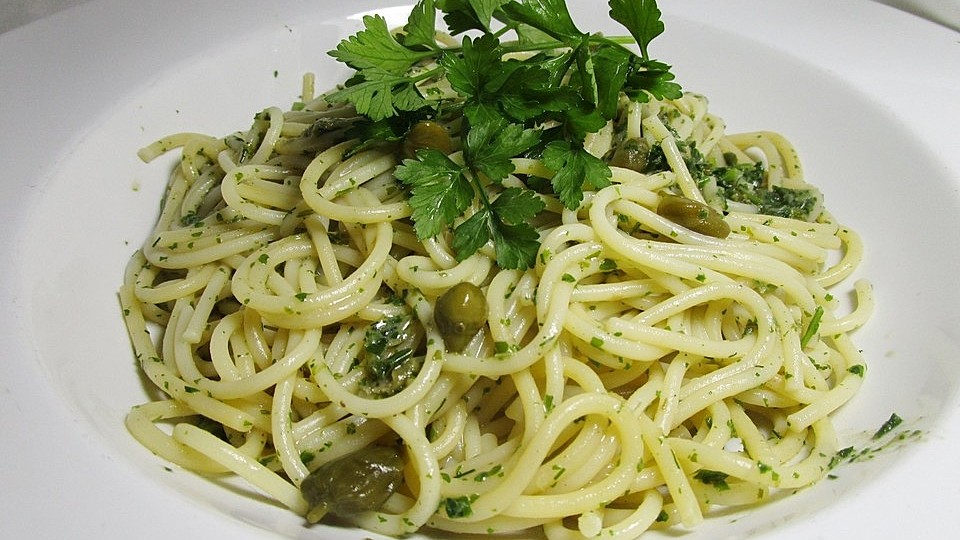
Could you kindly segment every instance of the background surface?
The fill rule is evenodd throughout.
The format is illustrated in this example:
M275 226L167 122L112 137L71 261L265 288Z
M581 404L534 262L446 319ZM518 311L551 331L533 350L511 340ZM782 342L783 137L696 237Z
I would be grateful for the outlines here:
M85 2L90 0L0 0L0 33L2 33L48 15ZM928 19L960 31L960 0L874 0L880 3L889 5Z
M169 505L170 501L181 495L192 504L197 501L189 493L172 492L170 490L147 490L149 493L136 495L139 506L121 505L123 508L106 512L93 501L108 500L118 486L129 491L140 477L129 479L123 475L133 470L125 460L120 460L102 445L98 433L90 433L89 425L73 431L83 432L87 444L79 444L68 451L51 445L43 448L28 444L41 439L51 428L39 420L50 420L44 416L48 411L15 405L0 416L0 432L12 433L2 428L10 417L37 419L36 428L16 436L0 436L0 454L7 456L0 470L4 488L0 489L0 538L35 538L43 540L67 538L128 538L130 530L117 522L137 523L145 529L140 539L198 538L197 523L217 523L217 534L209 537L230 538L233 540L264 539L262 531L239 520L214 519L203 504L181 505L175 524L161 515L140 516L141 507ZM37 114L37 108L20 107L18 111L6 98L16 95L12 90L19 80L8 86L0 84L0 110L17 114L0 114L7 122L10 118L22 119L27 133L73 133L87 115L97 114L102 103L93 98L103 94L95 93L115 83L121 90L120 97L127 96L128 89L140 80L85 80L80 69L71 69L71 61L77 65L90 58L124 59L128 57L111 49L111 44L142 37L129 29L138 25L103 25L109 32L83 41L84 49L72 49L69 40L48 35L39 30L66 26L63 23L84 19L89 20L115 20L118 11L130 18L138 17L141 28L156 28L152 18L139 9L149 3L123 4L126 0L107 2L87 2L87 0L0 0L0 32L21 28L4 36L12 38L7 43L32 43L32 51L44 50L44 55L30 54L31 48L4 49L21 51L6 58L0 57L0 73L22 72L22 79L27 86L46 69L56 65L62 78L40 89L33 103L47 103L49 106L40 108L43 114ZM896 103L896 110L888 110L888 114L911 119L912 122L937 122L938 118L931 113L929 103L937 103L941 112L945 106L954 112L950 118L957 118L957 87L952 77L940 77L931 67L938 65L935 56L943 50L908 47L912 66L898 66L895 74L885 61L865 62L843 75L856 81L855 89L886 103ZM866 57L869 50L874 55L868 58L890 58L877 52L887 52L886 48L903 47L903 40L858 40L856 37L837 33L847 28L837 18L823 22L827 26L817 27L802 18L779 22L792 28L795 35L799 29L805 29L805 38L790 43L819 62L815 64L821 71L814 74L829 78L845 65L841 56L834 61L820 62L826 57L820 51L826 47L820 37L829 33L849 38L843 50ZM954 29L947 33L950 52L956 52L960 34L959 0L876 0L876 4L895 4L916 12L927 13L931 20L947 21L943 25ZM84 495L73 500L65 498L57 491L77 493L77 489L18 490L17 487L28 485L27 480L19 481L31 475L53 478L51 485L64 480L60 475L80 463L89 469L90 462L109 470L80 488ZM910 512L902 511L891 515L890 523L870 527L891 532L876 537L949 538L946 528L956 523L957 513L945 512L941 521L943 535L924 536L911 525ZM5 395L38 394L37 402L61 403L51 389L23 377L0 377L0 399ZM4 151L18 146L4 143L22 135L14 128L0 132L0 162L5 168L9 163L28 184L45 175L37 175L22 166L17 167L15 156ZM845 528L809 537L812 540L816 538L863 537L857 527L863 527L862 519L836 520L836 515L829 512L818 514L813 522L840 522ZM910 22L892 9L884 9L891 17L878 17L877 35L895 37ZM939 459L922 463L931 470L956 471L955 448L937 455ZM13 197L4 197L4 184L13 185L13 182L0 182L0 216L22 215L11 210L20 203ZM29 518L3 514L4 507L22 511L31 505L42 510L34 517L47 514L47 519L29 523ZM842 0L829 5L843 13L847 8L880 8L867 0ZM884 478L891 486L909 483L907 476L910 467L896 467ZM960 143L955 137L937 141L933 147L946 150L942 155L960 155ZM960 497L960 487L954 482L944 481L934 488L942 498ZM67 516L71 523L77 524L72 534L64 535L62 529L46 522L55 522L57 517ZM80 423L70 411L61 415L57 409L56 426L70 428L70 423ZM777 25L756 31L764 43L774 42ZM909 490L884 494L884 500L892 498L903 499L908 508L911 501ZM167 66L174 51L157 50L157 65ZM48 21L58 24L22 26L49 14L56 14ZM743 0L741 3L755 5L797 5L786 0L773 4L762 3L760 0ZM301 0L318 6L333 5L334 0ZM22 307L26 297L15 297L13 308ZM0 279L0 297L6 298L6 282ZM16 458L24 456L22 448L31 448L30 460ZM0 359L6 359L6 367L16 363L9 362L11 355L0 352ZM869 494L857 494L859 500L872 504ZM77 81L76 87L60 85L59 81ZM914 72L920 76L911 79L900 75ZM89 4L77 10L61 11L81 4ZM922 90L927 99L919 100L914 97ZM50 41L31 40L30 37L43 36ZM939 30L928 24L923 24L924 30ZM0 248L5 257L16 257ZM123 7L112 14L107 9ZM874 518L885 514L872 511ZM917 128L919 134L932 131ZM0 235L0 247L7 239ZM942 243L939 247L955 245L955 243ZM7 330L0 331L6 342ZM5 343L0 343L0 351L5 351ZM799 15L806 15L798 8L794 10ZM18 481L7 483L8 478L15 478ZM87 50L94 50L91 56L86 56ZM162 474L162 469L154 470L154 474ZM105 119L98 117L98 127ZM208 7L220 3L206 2ZM413 3L414 0L392 0ZM878 508L884 501L875 501ZM924 57L935 61L923 62ZM0 367L0 374L8 371ZM353 4L353 0L340 3ZM226 54L217 49L216 54ZM30 59L39 58L35 64ZM141 66L144 71L151 66Z

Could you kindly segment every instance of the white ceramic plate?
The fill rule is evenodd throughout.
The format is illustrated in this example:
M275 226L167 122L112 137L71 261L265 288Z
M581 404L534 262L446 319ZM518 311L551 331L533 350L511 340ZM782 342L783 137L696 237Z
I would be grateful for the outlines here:
M396 0L344 2L161 2L97 0L0 36L0 253L2 307L0 336L0 532L7 538L368 538L368 532L301 527L301 520L246 488L214 484L160 462L130 439L122 424L123 415L144 397L114 296L127 258L150 229L166 177L165 166L140 164L135 150L167 133L185 130L222 134L246 127L254 113L269 105L287 106L297 97L301 73L314 70L330 86L347 73L324 53L359 26L359 14L376 9L395 22L406 16ZM810 179L823 189L832 212L864 235L868 259L859 274L875 282L877 315L856 337L870 365L863 391L838 416L843 441L863 447L865 438L894 412L906 419L905 428L923 431L923 438L837 470L838 478L753 511L714 517L685 539L890 537L946 538L960 526L960 492L953 453L960 445L960 287L956 281L960 262L960 137L960 35L870 2L773 2L674 0L662 3L668 32L653 44L653 55L673 64L684 87L710 96L712 110L726 119L731 130L773 129L796 142ZM622 32L599 18L598 4L571 0L574 15L584 28Z

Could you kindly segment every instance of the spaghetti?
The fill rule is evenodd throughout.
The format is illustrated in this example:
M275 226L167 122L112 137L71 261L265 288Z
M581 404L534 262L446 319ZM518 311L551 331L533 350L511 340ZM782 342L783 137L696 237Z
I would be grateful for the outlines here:
M381 506L352 516L357 526L391 536L425 529L482 534L538 530L551 539L595 537L634 538L651 527L695 527L713 507L756 505L778 490L801 488L824 478L839 447L830 415L856 394L865 365L849 334L867 321L873 302L868 282L855 282L856 308L843 315L839 296L864 253L857 234L823 210L818 192L806 183L796 152L784 137L771 133L728 134L703 97L689 92L678 99L625 102L607 128L587 137L584 148L607 161L626 140L637 140L665 165L656 171L613 165L610 186L587 192L578 209L567 209L548 190L538 193L547 210L534 223L542 242L532 269L500 269L490 245L459 262L443 234L422 241L414 231L406 192L393 173L400 162L396 143L360 147L347 133L357 113L350 105L330 106L306 78L302 105L287 111L272 107L257 115L250 129L221 138L196 134L175 134L143 149L144 161L180 148L156 227L128 264L120 297L133 348L143 371L165 397L132 408L125 423L137 440L164 459L204 475L237 475L300 515L312 507L300 488L313 471L369 447L395 447L402 460L401 480ZM479 287L487 306L482 329L454 353L434 320L438 297L461 282ZM806 195L801 217L766 214L756 201L732 195L730 176L760 172L764 190ZM678 196L721 213L729 234L708 235L657 212L666 196ZM537 158L517 158L503 186L522 185L553 173ZM436 119L452 137L451 159L459 160L461 118L454 112ZM376 339L403 346L387 367L372 367ZM710 163L709 175L695 166Z

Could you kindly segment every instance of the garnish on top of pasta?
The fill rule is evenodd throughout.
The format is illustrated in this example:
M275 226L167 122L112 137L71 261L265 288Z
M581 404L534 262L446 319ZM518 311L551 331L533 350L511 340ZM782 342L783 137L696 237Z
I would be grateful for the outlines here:
M315 96L312 76L305 76L301 99L286 111L273 106L257 114L249 129L224 136L174 134L142 149L144 161L180 148L155 228L129 263L119 295L136 358L164 397L133 407L126 420L130 432L158 456L202 475L237 475L313 523L333 517L387 536L434 530L481 534L523 531L553 539L595 537L635 538L650 528L695 527L713 508L757 505L777 492L810 485L825 477L840 446L830 416L857 392L866 367L849 334L865 323L873 306L870 285L861 280L845 288L864 252L856 234L829 215L787 138L771 132L730 134L702 96L681 90L667 65L649 57L649 43L664 29L655 1L610 0L610 17L626 26L639 54L625 40L580 31L561 0L420 0L403 28L392 32L380 16L366 16L362 29L330 53L357 71L344 85ZM858 302L843 314L838 297L854 289ZM446 34L434 29L443 16Z

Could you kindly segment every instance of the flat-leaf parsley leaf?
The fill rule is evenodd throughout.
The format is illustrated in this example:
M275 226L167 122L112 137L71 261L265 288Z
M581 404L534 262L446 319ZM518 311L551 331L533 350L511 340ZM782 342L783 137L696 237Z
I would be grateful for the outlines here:
M632 38L609 37L579 29L564 0L419 0L399 33L391 31L381 15L364 16L362 29L338 44L329 54L357 71L343 86L325 97L332 103L350 103L363 118L350 132L361 139L359 149L398 141L416 123L451 111L462 116L458 126L460 157L432 148L419 149L395 168L394 175L406 189L415 231L420 240L447 234L457 260L464 260L491 243L499 267L523 269L533 266L541 240L536 221L547 206L544 197L555 197L567 208L575 211L583 201L584 191L607 187L612 173L604 161L585 150L585 139L614 120L623 96L636 101L680 97L680 90L668 65L650 58L649 43L665 30L655 0L608 0L610 17L627 28ZM514 174L518 157L539 160L549 171L549 184L542 178ZM437 13L441 14L451 36L461 36L458 45L437 38ZM640 55L623 45L630 40L638 44ZM512 32L515 40L504 38Z

